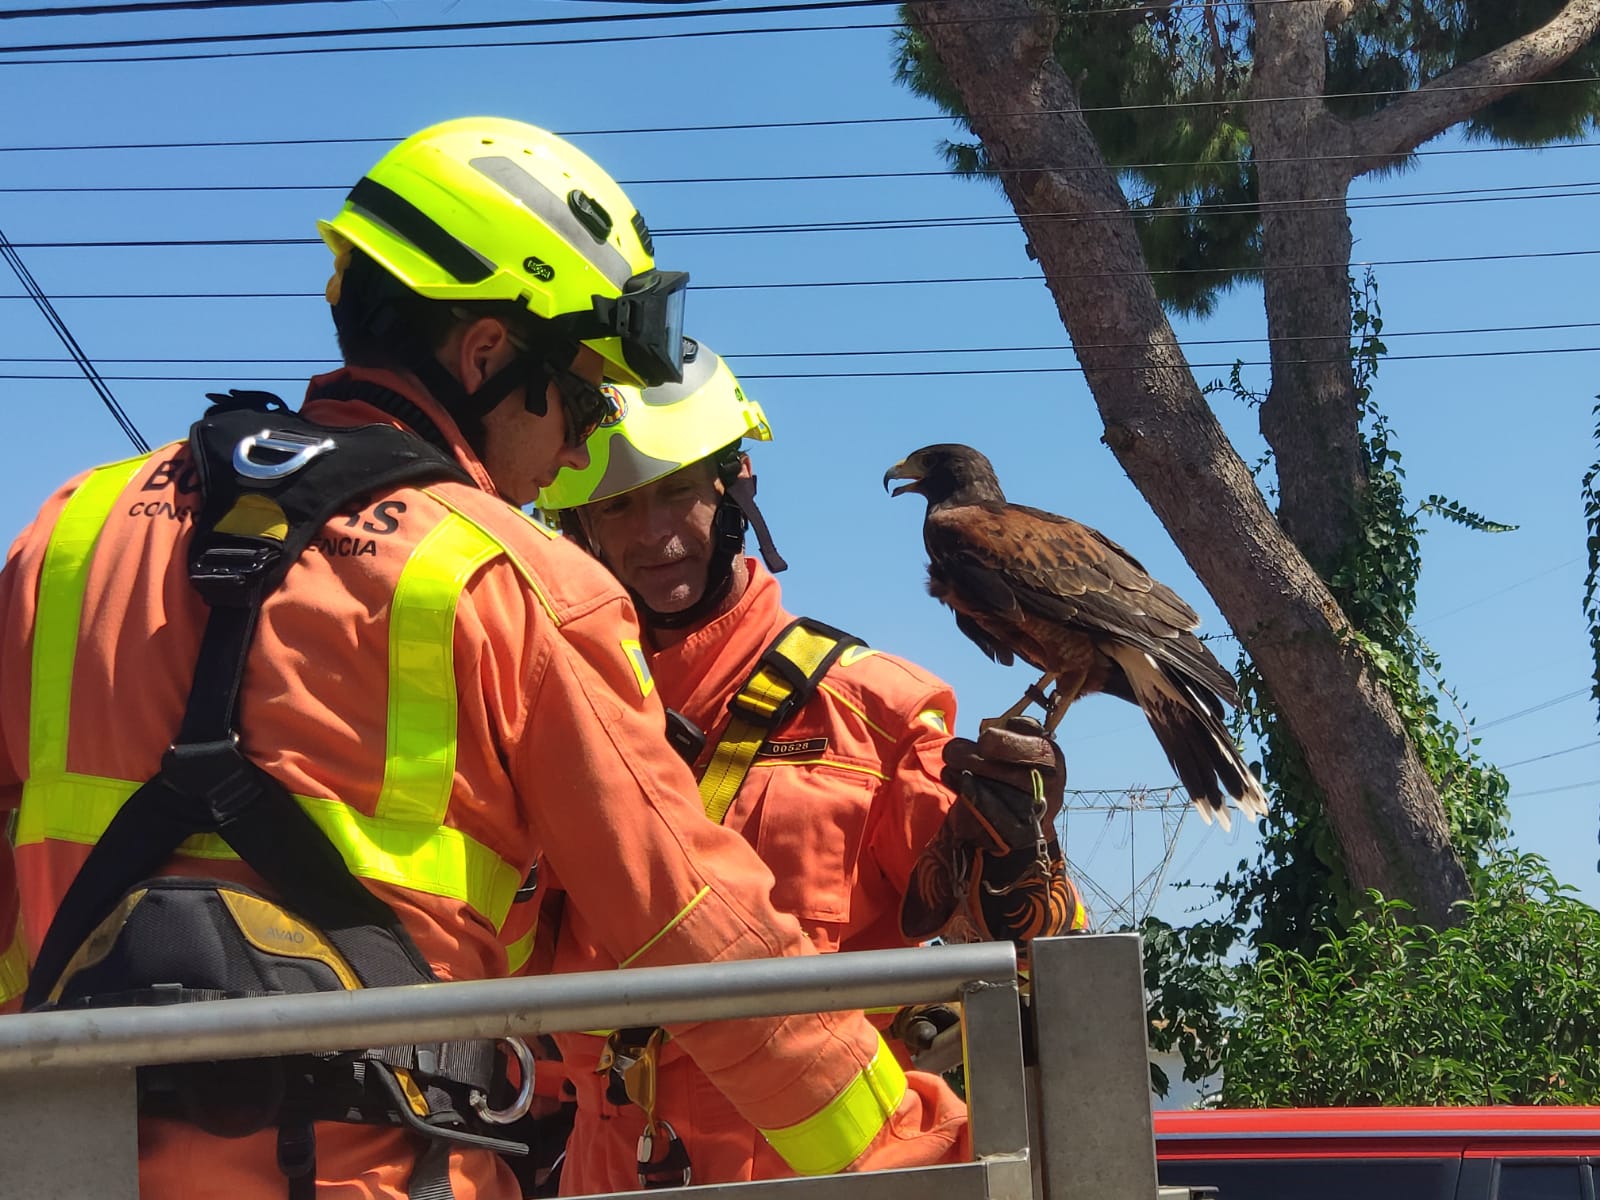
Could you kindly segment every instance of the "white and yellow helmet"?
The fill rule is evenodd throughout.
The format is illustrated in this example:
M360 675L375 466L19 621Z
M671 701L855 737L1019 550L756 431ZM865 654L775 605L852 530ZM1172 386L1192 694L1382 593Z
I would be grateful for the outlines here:
M683 342L683 381L641 390L620 385L613 389L618 415L600 426L587 443L591 463L583 472L564 468L538 498L537 506L549 514L572 509L629 492L671 474L746 439L771 441L771 430L761 404L748 398L727 364L707 347L687 338Z
M713 612L730 590L734 559L742 552L746 527L754 530L766 567L775 573L787 569L755 501L755 477L745 468L739 446L743 440L772 441L772 433L762 407L747 396L726 363L706 346L684 338L682 382L644 389L616 387L617 416L597 429L587 443L591 461L586 471L563 470L535 501L546 518L591 551L576 509L636 490L701 461L714 458L723 493L712 526L714 550L701 598L687 608L674 613L655 612L636 594L635 603L644 624L664 629L689 627Z

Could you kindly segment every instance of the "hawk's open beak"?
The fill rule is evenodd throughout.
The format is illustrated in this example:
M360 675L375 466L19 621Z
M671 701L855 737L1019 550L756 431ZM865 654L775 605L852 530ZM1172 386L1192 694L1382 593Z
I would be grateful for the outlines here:
M914 492L918 490L922 477L916 469L908 466L908 460L900 460L886 472L883 479L883 487L892 497L908 492ZM891 480L902 479L911 481L890 490Z

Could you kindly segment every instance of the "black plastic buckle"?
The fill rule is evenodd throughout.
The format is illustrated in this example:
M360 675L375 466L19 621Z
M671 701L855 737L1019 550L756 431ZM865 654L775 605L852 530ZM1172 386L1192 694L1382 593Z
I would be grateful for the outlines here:
M707 735L695 723L675 710L668 707L666 711L666 736L670 744L684 762L690 765L695 763L707 744Z
M263 794L262 780L256 769L239 751L237 734L232 734L228 740L171 745L163 756L161 772L179 793L204 800L213 820L220 822L234 816L255 804Z
M282 398L273 393L260 390L230 389L225 393L206 393L205 397L213 403L205 415L211 416L234 411L287 412L289 407Z
M282 558L282 549L274 546L213 546L203 551L191 565L190 580L207 604L213 606L243 606L251 602L262 585L268 572Z
M314 1126L309 1119L279 1124L277 1143L277 1163L280 1173L288 1180L296 1180L312 1175L316 1168L316 1147Z

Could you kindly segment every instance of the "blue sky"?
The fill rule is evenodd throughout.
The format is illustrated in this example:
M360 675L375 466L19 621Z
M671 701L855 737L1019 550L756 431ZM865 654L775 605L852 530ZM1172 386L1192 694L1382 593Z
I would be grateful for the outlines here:
M1197 606L1208 633L1227 629L1170 540L1099 439L1101 426L1042 282L815 287L800 284L1036 274L1016 225L868 232L715 233L742 225L1008 214L992 187L938 176L738 182L748 176L937 172L950 123L892 82L890 30L870 28L556 46L508 46L517 39L890 22L892 9L872 9L473 34L486 47L110 64L1 52L0 227L16 244L143 240L307 238L384 146L322 139L397 138L436 120L479 113L518 117L571 135L625 185L656 230L659 264L693 272L688 329L728 357L771 417L778 441L755 452L764 510L793 571L784 579L788 604L925 664L957 687L963 733L1012 702L1031 679L988 663L922 589L921 501L884 496L883 469L923 443L963 440L990 455L1012 499L1068 514L1106 531ZM1353 214L1357 262L1376 262L1390 348L1376 393L1396 430L1414 497L1441 492L1520 530L1490 537L1441 524L1426 536L1418 623L1480 728L1483 750L1510 775L1515 845L1548 857L1559 877L1599 903L1600 762L1580 601L1585 535L1578 482L1594 455L1591 408L1600 386L1600 353L1497 353L1600 346L1600 328L1418 336L1405 334L1599 322L1600 153L1592 146L1491 153L1444 138L1406 175L1358 184ZM333 337L319 293L330 268L325 249L313 246L22 249L26 262L49 295L288 293L269 299L64 299L57 307L147 438L178 438L216 387L267 386L296 397L296 380L333 362ZM0 376L57 375L59 380L1 379L13 425L0 447L0 496L14 528L57 483L87 464L125 455L128 444L85 382L59 361L61 347L29 303L0 302ZM0 21L3 45L615 13L633 5L355 0L232 12ZM1121 702L1096 698L1077 706L1061 728L1074 788L1164 787L1173 776L1139 713ZM1171 814L1079 811L1069 818L1068 854L1115 898L1157 864ZM1265 358L1260 290L1243 287L1208 322L1178 327L1197 365ZM1171 877L1207 881L1254 851L1252 829L1207 830L1192 816L1179 827ZM283 146L17 152L15 147L296 140ZM1220 396L1217 411L1247 461L1263 450L1252 413ZM14 190L203 186L248 190L139 192ZM1166 890L1156 911L1179 920L1195 894ZM927 353L1043 345L1061 349L1024 353ZM867 350L923 351L894 357L838 357ZM859 372L974 371L921 378ZM996 374L998 368L1068 368L1045 374ZM126 381L128 375L199 377L181 381ZM1202 382L1227 368L1196 366Z

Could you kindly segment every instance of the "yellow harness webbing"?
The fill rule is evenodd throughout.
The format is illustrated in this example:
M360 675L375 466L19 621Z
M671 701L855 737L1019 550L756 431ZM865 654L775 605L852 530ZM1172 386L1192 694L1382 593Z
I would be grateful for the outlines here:
M862 644L860 639L810 618L799 618L783 630L763 652L754 672L729 702L731 718L700 779L700 792L707 818L722 824L762 744L811 698L824 675L847 649Z

